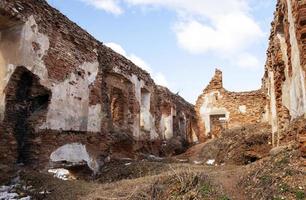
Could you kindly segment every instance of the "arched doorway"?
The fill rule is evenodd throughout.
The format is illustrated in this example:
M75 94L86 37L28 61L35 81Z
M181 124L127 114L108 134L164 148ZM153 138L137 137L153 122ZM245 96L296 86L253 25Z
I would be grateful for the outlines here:
M31 144L35 137L34 129L41 119L45 116L50 99L51 95L50 90L39 84L39 78L30 71L24 67L17 67L10 79L5 89L6 98L5 103L5 114L4 123L10 124L9 125L10 132L12 132L17 142L17 163L30 164L34 159L31 148Z

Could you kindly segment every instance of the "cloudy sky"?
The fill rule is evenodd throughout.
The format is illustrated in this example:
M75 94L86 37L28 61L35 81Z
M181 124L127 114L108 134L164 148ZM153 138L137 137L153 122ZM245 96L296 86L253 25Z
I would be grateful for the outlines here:
M197 97L208 83L213 75L216 67L223 71L224 85L226 89L234 91L254 90L260 87L266 56L270 26L275 8L276 0L66 0L48 0L49 3L105 44L131 60L136 64L150 72L156 83L170 88L173 92L177 92L191 103L195 102Z

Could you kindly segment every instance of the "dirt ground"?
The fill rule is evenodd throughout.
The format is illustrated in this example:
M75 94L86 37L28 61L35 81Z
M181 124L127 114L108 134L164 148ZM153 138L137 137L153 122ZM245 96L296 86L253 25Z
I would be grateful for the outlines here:
M199 165L188 163L155 162L145 161L128 161L114 162L110 163L102 169L102 173L96 177L91 177L84 180L84 177L80 177L76 180L72 180L64 181L53 177L52 175L40 172L26 170L19 173L21 182L21 186L31 186L31 190L24 190L24 187L20 187L19 193L30 196L34 199L68 199L66 200L81 199L105 200L112 199L150 199L154 200L175 199L193 199L224 200L231 199L235 200L258 199L267 199L276 200L280 199L305 200L306 176L306 171L298 152L294 150L286 150L273 157L269 156L261 160L248 165L228 165L208 166L204 164Z
M82 199L103 200L129 199L134 200L188 200L192 199L215 200L278 200L282 199L291 200L306 200L306 158L300 149L299 142L292 139L282 147L271 149L269 127L265 125L255 125L226 131L221 138L215 139L202 144L195 145L182 155L170 158L146 157L137 160L125 159L114 159L102 167L99 175L93 176L87 167L77 167L69 169L75 180L61 180L46 172L20 168L17 174L9 179L7 174L1 174L2 180L1 184L9 185L8 180L18 180L18 184L14 190L20 197L29 196L33 199L68 200ZM304 130L305 123L302 123L301 129L294 128L294 133L287 135L300 135ZM215 162L208 163L209 159ZM5 167L4 163L0 167Z

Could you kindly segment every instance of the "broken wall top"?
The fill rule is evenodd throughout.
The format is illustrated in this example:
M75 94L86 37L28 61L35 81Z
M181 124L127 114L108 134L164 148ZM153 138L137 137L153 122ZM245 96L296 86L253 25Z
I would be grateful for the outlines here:
M44 0L2 0L0 3L0 14L5 17L0 17L0 29L6 28L18 24L25 23L31 15L33 16L38 26L39 32L48 36L50 41L50 47L48 50L47 55L43 57L46 66L61 72L55 74L49 73L49 78L61 81L71 73L71 71L85 62L92 62L99 59L100 67L110 71L114 68L118 68L123 72L129 75L134 74L149 84L155 84L148 72L138 67L129 60L107 47L97 40L87 32L71 21L57 10L53 8Z

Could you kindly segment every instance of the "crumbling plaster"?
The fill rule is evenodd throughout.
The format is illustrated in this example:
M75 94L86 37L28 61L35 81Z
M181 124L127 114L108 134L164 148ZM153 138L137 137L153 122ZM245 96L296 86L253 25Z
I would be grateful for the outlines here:
M175 111L173 107L171 107L171 109L170 113L163 113L162 115L160 124L162 133L164 139L168 140L172 138L174 136L173 133L173 117L175 113Z
M252 124L264 122L266 120L266 109L261 105L265 105L266 100L266 96L262 90L253 91L247 92L230 92L223 88L222 72L216 69L215 74L210 82L199 97L196 103L195 108L197 115L197 119L199 130L200 139L205 140L210 137L219 136L222 129L240 127L248 124ZM214 117L220 117L218 121L213 121Z
M134 124L134 134L133 132L134 137L141 139L142 138L146 138L149 131L149 136L150 140L154 140L158 138L159 136L157 132L156 133L155 123L155 119L151 112L150 113L151 101L152 96L154 89L146 86L144 81L138 78L136 75L132 74L129 78L130 81L134 84L135 94L137 101L138 105L140 105L140 112L136 117ZM146 98L150 98L143 102L142 100L142 96L141 91L143 88L147 90L148 90L149 96ZM146 103L146 105L142 105L142 103ZM142 128L138 127L143 127L143 130Z
M219 91L215 91L209 93L204 96L204 101L201 107L200 112L203 122L204 120L205 128L205 135L208 136L211 130L211 125L210 116L213 115L222 115L224 114L227 121L228 121L230 116L230 112L224 107L219 107L214 105L214 103L216 100L216 98L221 99L222 97L222 96Z
M88 166L94 173L98 173L100 168L100 165L98 159L91 155L90 154L85 145L77 143L73 143L71 144L67 144L60 147L53 152L51 153L50 158L51 161L56 163L57 162L67 162L75 165L79 165L85 162Z
M290 108L288 108L292 117L295 118L302 116L306 113L306 100L305 79L305 75L302 68L301 64L300 55L300 51L298 45L298 41L296 37L297 32L296 31L296 26L295 24L296 20L293 15L292 6L291 0L287 0L288 13L289 29L291 48L291 53L292 71L292 75L290 91ZM288 97L282 97L284 98L282 99L286 98Z
M275 14L275 18L272 26L267 62L265 70L266 72L263 81L263 88L268 92L269 100L268 109L270 113L269 121L272 126L273 138L273 144L277 145L282 137L284 137L279 134L289 125L291 121L304 115L305 117L306 108L305 73L301 58L302 60L304 58L304 54L301 50L302 37L301 32L303 28L303 23L298 23L298 17L303 14L298 12L299 7L306 3L290 0L278 0L277 7Z
M53 83L51 87L52 94L52 98L49 107L47 115L47 119L45 123L41 126L41 129L63 130L68 131L79 131L100 132L101 128L101 104L93 105L89 105L89 87L95 80L98 70L99 62L93 63L85 63L77 69L79 73L72 73L69 78L59 83Z
M37 24L33 16L30 16L27 22L1 31L0 56L1 60L0 67L1 84L0 91L1 95L0 110L2 118L5 110L5 92L4 90L12 74L17 66L24 66L40 78L40 83L52 91L52 97L47 116L47 121L39 129L67 130L82 131L99 132L101 128L100 123L100 109L101 105L89 105L89 87L95 80L98 70L99 63L85 63L78 67L82 76L72 73L70 75L67 79L62 82L53 81L48 78L48 71L44 63L43 58L49 50L49 39L46 35L39 33ZM90 119L88 117L90 113Z
M48 80L48 73L43 61L43 57L49 49L49 40L47 36L38 32L38 28L33 16L30 16L27 21L23 24L18 24L15 26L5 29L1 30L0 45L0 112L0 116L3 121L5 106L5 88L10 78L17 66L24 66L38 76L41 80L41 84L49 88L51 84ZM39 47L39 49L34 50L33 44L37 44Z
M12 79L11 75L18 66L23 66L37 76L38 81L42 87L48 90L48 98L44 97L44 107L33 107L33 112L24 120L28 123L27 131L31 132L31 137L26 138L29 144L35 151L29 151L29 157L38 163L45 164L53 150L63 145L75 143L84 145L93 144L99 154L109 145L124 154L129 154L134 151L142 151L160 154L171 155L174 151L170 141L176 141L179 146L174 148L181 150L186 147L186 140L192 142L197 140L196 135L197 131L194 107L178 95L174 94L167 89L156 85L148 73L135 65L129 60L115 52L98 41L89 34L58 11L50 6L45 0L2 0L0 4L1 9L0 28L0 115L4 115L6 100L5 87L14 91L15 84L11 84L7 87L8 82L20 83L19 76ZM0 122L2 128L0 144L1 148L0 159L13 163L16 158L16 132L13 125L4 120ZM165 101L172 107L171 115L163 115L162 107ZM162 149L162 144L170 144L170 148ZM31 107L33 101L29 101L26 106ZM126 101L125 106L116 105ZM2 149L6 149L7 153L3 153ZM42 88L34 88L35 91ZM75 155L79 151L73 151ZM118 83L121 87L116 87ZM15 113L11 113L13 117Z

